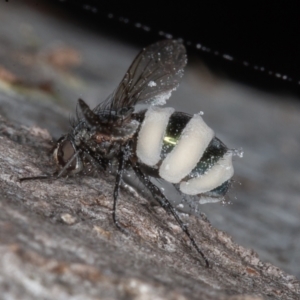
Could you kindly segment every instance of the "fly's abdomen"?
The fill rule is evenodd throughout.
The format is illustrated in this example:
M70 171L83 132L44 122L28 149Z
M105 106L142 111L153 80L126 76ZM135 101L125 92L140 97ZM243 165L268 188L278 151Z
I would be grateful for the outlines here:
M162 108L154 106L150 106L146 113L141 127L139 132L136 152L139 159L145 164L149 166L156 166L161 159L161 151L165 134L166 128L168 124L171 115L173 114L174 110L173 108Z
M137 146L137 157L146 165L158 168L159 176L169 182L179 185L181 192L189 195L208 194L213 197L223 196L227 191L230 179L233 175L232 154L222 142L214 136L213 130L205 123L200 114L196 114L192 116L183 113L175 112L170 108L151 107L146 113L139 134Z
M189 121L183 130L173 150L169 153L167 155L163 161L159 169L159 173L161 177L169 182L174 183L178 183L184 178L192 171L199 161L203 155L210 142L214 138L214 133L212 129L207 126L200 115L194 115Z

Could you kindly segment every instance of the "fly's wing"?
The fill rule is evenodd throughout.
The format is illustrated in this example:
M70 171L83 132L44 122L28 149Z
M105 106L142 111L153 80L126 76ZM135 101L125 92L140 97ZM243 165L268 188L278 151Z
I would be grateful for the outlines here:
M125 107L133 107L136 103L141 102L157 105L161 105L165 103L167 99L171 96L171 92L177 88L183 75L183 70L187 62L185 46L182 43L174 40L164 40L151 45L143 49L134 60L115 92L107 99L105 104L101 106L101 105L94 110L96 113L105 107L111 111L116 111Z

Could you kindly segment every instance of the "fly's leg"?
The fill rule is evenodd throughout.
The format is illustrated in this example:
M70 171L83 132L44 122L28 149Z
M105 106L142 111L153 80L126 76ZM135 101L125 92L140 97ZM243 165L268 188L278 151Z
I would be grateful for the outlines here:
M116 214L118 199L119 192L126 164L131 153L131 149L129 145L129 143L127 143L123 148L121 151L119 158L119 164L117 172L115 185L113 195L113 201L114 199L113 206L113 214L112 212L113 220L115 225L121 232L126 233L127 233L126 229L121 226L119 222Z
M184 233L187 235L197 252L201 255L205 262L207 268L209 267L209 263L206 257L196 243L194 239L190 233L187 226L183 222L180 218L177 212L174 208L169 201L157 186L152 183L147 175L143 174L141 170L140 169L139 164L136 164L132 163L131 165L136 174L141 181L149 190L152 194L153 196L158 202L165 210L167 212L171 212L177 222L180 226Z
M106 166L107 166L106 162L100 158L94 157L87 152L89 151L85 151L84 154L85 158L90 162L91 166L92 166L91 171L96 170L96 172L100 174L100 172L104 172L106 170Z
M76 152L75 153L69 160L63 168L58 172L56 172L50 175L43 175L31 177L25 177L19 178L19 180L20 182L32 180L38 180L49 179L53 179L55 180L59 178L66 172L68 168L74 160L80 153L81 152L80 150Z

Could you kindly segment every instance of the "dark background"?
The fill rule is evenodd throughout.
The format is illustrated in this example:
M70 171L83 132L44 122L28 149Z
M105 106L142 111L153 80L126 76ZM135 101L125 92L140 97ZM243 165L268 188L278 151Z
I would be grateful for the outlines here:
M122 40L140 47L164 37L182 38L188 47L190 53L204 61L211 69L239 81L267 90L290 92L299 95L300 70L300 62L299 58L300 48L299 42L300 30L299 11L292 1L261 2L257 3L244 1L239 4L226 1L181 1L177 2L169 1L98 1L94 0L80 1L66 1L47 1L62 8L64 14L76 15L83 26L89 26L91 30L99 30ZM224 59L222 55L229 55L233 60ZM248 61L249 65L245 66L244 62ZM138 22L141 26L137 27Z

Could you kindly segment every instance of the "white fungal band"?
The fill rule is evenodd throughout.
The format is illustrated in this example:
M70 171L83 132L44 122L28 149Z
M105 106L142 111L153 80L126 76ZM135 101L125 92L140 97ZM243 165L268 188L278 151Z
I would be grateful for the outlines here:
M214 131L204 122L202 118L199 114L195 114L188 123L184 129L177 144L174 149L170 152L162 163L159 170L159 175L164 179L172 183L179 183L184 177L188 175L197 164L202 156L207 147L214 136Z
M162 108L151 106L147 111L138 136L137 150L136 151L138 158L145 164L149 166L153 166L157 164L160 160L160 155L164 136L167 125L168 125L169 119L174 110L173 108Z
M182 182L180 185L180 190L184 193L190 195L195 195L207 192L212 190L216 188L228 180L233 176L234 172L232 164L232 153L227 153L210 169L204 174L196 178L191 179L186 182Z

